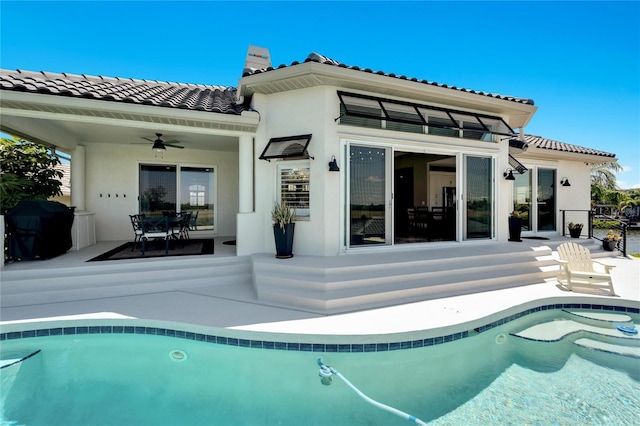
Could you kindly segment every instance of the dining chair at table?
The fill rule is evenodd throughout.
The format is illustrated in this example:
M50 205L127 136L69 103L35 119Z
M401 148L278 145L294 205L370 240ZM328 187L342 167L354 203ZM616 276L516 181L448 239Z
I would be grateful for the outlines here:
M142 226L142 220L145 216L145 214L135 214L133 215L129 215L132 226L134 233L134 240L131 249L132 252L134 249L140 241L143 233Z
M141 222L142 226L142 234L140 238L142 254L144 257L146 245L149 239L157 240L162 239L165 243L165 254L168 254L170 240L174 237L173 229L169 222L169 217L165 216L161 217L144 217Z
M181 219L179 224L179 228L178 237L180 239L186 240L190 239L189 232L191 224L192 216L191 212L181 212Z
M191 216L189 227L189 230L197 230L197 222L199 210L195 210L195 211L190 212Z

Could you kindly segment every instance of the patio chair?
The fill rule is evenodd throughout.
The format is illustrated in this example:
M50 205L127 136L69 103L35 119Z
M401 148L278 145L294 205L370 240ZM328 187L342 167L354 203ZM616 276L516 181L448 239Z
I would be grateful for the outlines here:
M590 250L578 243L564 243L557 247L558 257L557 261L560 265L557 278L559 282L566 285L571 292L574 286L602 288L608 288L611 295L615 295L610 271L614 266L605 264L592 259ZM594 265L599 265L600 271L596 271Z
M181 239L187 240L190 238L189 234L189 230L191 225L191 221L192 213L190 212L183 212L181 216L181 219L179 229L178 238Z
M175 235L169 223L169 219L166 215L162 217L156 217L142 218L141 222L142 226L142 233L140 237L142 254L144 257L146 244L150 238L155 240L162 239L165 241L165 254L168 254L170 239Z
M142 227L142 220L145 216L145 214L137 214L133 215L129 215L132 226L134 233L134 240L131 249L132 252L134 249L140 241L143 232Z
M197 220L199 211L198 210L194 210L196 211L190 212L191 216L190 222L189 225L189 230L197 230Z

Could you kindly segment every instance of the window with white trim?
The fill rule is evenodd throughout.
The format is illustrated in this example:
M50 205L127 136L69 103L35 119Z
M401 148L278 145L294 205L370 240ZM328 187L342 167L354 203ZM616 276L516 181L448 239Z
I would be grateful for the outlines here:
M287 162L278 166L278 181L279 197L280 201L295 210L296 219L305 218L309 218L310 214L310 165L308 161L296 162Z

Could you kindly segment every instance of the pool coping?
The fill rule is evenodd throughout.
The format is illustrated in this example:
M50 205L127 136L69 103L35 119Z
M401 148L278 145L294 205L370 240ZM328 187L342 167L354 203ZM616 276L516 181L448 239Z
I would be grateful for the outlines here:
M128 334L164 336L224 345L259 349L330 353L348 353L379 352L420 348L442 344L474 336L528 315L543 311L575 309L623 313L640 314L640 308L626 305L624 300L610 301L615 303L603 303L590 298L588 304L577 300L568 301L565 297L561 302L555 298L548 298L528 302L466 322L425 330L375 335L339 335L284 333L232 329L155 320L125 318L75 319L48 321L32 321L7 324L1 324L0 343L31 338L57 336L106 334Z

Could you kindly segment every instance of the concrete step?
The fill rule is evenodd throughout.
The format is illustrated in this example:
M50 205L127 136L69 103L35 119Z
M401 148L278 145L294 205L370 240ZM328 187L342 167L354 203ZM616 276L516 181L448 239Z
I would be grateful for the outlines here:
M298 258L295 262L274 262L269 259L254 259L254 278L258 297L263 300L322 313L337 313L469 293L539 283L556 276L557 264L553 259L551 248L543 246L535 250L516 245L512 251L493 253L491 247L469 250L465 253L456 252L456 257L451 257L451 252L411 252L360 259L356 262L349 262L350 256L331 260Z
M640 359L640 347L626 346L603 342L586 338L580 338L573 343L583 348L620 355L622 356Z
M210 258L155 261L151 263L139 262L132 263L120 262L103 265L85 265L73 268L58 268L41 271L3 271L0 307L18 306L27 301L34 303L47 303L86 299L98 297L112 297L142 294L151 290L169 291L209 286L250 283L253 278L250 257L229 257L217 259ZM87 284L79 289L77 285L78 279Z

